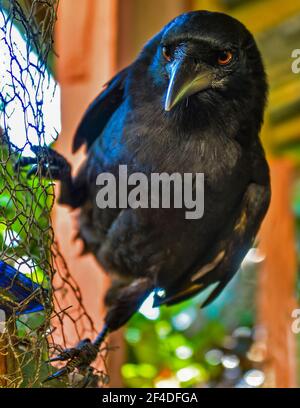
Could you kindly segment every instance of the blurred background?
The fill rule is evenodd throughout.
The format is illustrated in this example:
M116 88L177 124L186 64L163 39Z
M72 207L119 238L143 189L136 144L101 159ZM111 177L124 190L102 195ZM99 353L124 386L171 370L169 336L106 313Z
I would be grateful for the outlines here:
M170 308L153 309L150 298L124 329L111 337L110 344L118 348L109 354L108 370L111 377L111 386L140 387L295 387L300 386L300 332L300 326L297 322L297 299L300 292L299 270L300 216L300 178L298 165L300 161L300 74L292 72L292 51L300 48L300 2L292 0L154 0L60 0L53 55L49 68L60 86L62 131L55 146L77 167L84 157L83 151L74 157L71 153L71 144L75 129L87 105L99 92L103 84L118 71L134 59L145 42L174 17L186 11L201 9L225 12L241 20L256 37L264 58L270 84L269 100L262 137L271 168L273 197L270 210L260 232L256 247L250 250L236 277L213 304L204 310L200 310L201 297ZM79 250L72 240L74 232L74 221L67 209L56 206L53 212L53 220L62 253L83 294L83 301L96 326L100 328L104 311L101 298L110 282L91 257L79 257ZM72 327L67 330L67 340L72 345ZM69 298L63 300L67 305L72 302ZM43 20L46 16L37 14L37 18ZM31 0L23 0L25 5Z

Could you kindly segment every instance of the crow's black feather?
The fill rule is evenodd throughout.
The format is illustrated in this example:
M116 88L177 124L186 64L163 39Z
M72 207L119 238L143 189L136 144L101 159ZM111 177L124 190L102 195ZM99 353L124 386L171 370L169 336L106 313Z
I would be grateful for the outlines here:
M124 82L126 78L127 69L124 69L105 85L104 89L92 103L91 103L79 125L74 137L73 146L73 154L84 144L89 148L100 135L114 111L121 105L123 99L124 87Z

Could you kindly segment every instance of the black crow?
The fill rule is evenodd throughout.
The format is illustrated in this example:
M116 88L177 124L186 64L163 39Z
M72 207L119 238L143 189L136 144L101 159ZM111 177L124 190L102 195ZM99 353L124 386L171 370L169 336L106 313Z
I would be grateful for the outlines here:
M71 372L75 368L81 370L89 366L96 357L101 343L107 334L121 327L139 308L147 296L155 290L155 305L172 305L199 293L213 284L216 285L203 306L213 301L234 275L252 244L268 208L270 197L269 169L259 137L266 102L267 84L263 63L253 36L239 21L225 14L205 11L196 11L181 15L172 21L147 43L135 61L115 76L90 106L85 114L74 138L74 152L85 144L87 148L87 158L76 177L72 179L70 166L63 157L45 147L32 147L38 159L44 155L48 155L48 164L40 170L46 174L50 168L53 178L61 181L61 203L80 209L79 234L85 244L86 250L92 253L112 277L112 285L106 296L107 313L104 328L94 342L83 340L77 347L67 350L53 360L67 361L66 366L49 378ZM100 209L95 202L100 188L95 184L98 174L109 173L115 175L118 181L120 165L126 165L130 174L140 172L149 177L152 173L204 174L204 215L197 219L186 219L186 208L123 208L119 205L115 208ZM19 162L22 166L33 164L37 160L24 158ZM37 170L35 165L30 174Z

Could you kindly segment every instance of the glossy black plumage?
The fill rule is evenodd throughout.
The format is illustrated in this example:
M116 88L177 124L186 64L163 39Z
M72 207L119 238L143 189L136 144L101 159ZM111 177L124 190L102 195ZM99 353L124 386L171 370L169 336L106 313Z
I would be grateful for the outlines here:
M264 71L260 56L252 37L239 22L223 14L202 12L196 12L180 16L166 27L148 43L136 61L110 81L102 94L93 102L80 125L74 140L74 151L84 142L88 145L88 159L75 182L79 191L83 191L81 205L82 211L80 233L87 247L108 270L123 277L126 283L141 277L153 280L153 287L162 287L167 291L166 299L171 299L189 285L191 275L218 256L220 241L232 239L232 230L237 220L244 195L251 182L266 187L266 197L261 206L261 217L249 227L251 236L245 245L237 242L230 255L229 265L225 268L224 261L200 280L204 287L219 280L221 288L230 280L249 247L267 207L269 196L269 182L268 169L258 135L262 120L267 88ZM107 171L117 174L118 164L127 164L132 171L153 172L203 172L205 176L205 213L203 219L196 221L187 221L182 216L182 211L166 210L99 210L95 204L96 187L95 178L100 172ZM167 45L175 48L178 44L187 46L184 51L188 58L202 60L213 67L222 80L223 71L214 66L214 50L233 49L239 54L233 66L225 68L227 83L223 88L207 89L182 101L169 112L165 112L164 105L169 79L161 53L161 47Z
M218 285L205 303L209 303L216 297L237 271L242 260L251 246L268 207L270 198L269 170L259 138L266 98L267 86L263 63L253 37L241 23L225 14L204 12L186 13L171 22L146 45L135 62L113 78L88 109L74 138L74 152L85 143L87 147L87 159L75 179L71 179L70 172L64 165L64 177L58 171L53 175L63 181L60 201L74 208L80 207L79 235L85 242L86 250L92 252L113 278L113 285L107 296L108 313L106 319L107 330L115 330L125 323L139 307L147 295L155 288L164 288L165 297L156 296L156 304L173 304L192 296L214 283ZM96 178L99 173L108 172L118 175L118 166L126 163L130 172L142 172L150 176L152 172L205 173L205 215L199 220L186 220L185 209L99 209L96 204ZM223 65L223 60L228 56L229 62Z

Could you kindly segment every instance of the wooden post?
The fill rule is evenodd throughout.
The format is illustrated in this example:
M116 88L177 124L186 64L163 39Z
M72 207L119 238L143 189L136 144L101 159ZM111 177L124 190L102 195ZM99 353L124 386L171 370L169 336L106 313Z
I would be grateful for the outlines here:
M145 43L168 23L172 19L182 13L189 11L191 7L190 0L153 0L149 1L143 0L119 0L119 5L118 22L119 26L118 47L118 68L124 67L133 61Z
M296 254L294 230L294 220L291 210L291 188L293 181L293 166L287 159L279 159L271 161L272 192L271 206L262 227L260 235L260 248L266 258L261 268L259 278L258 307L258 323L262 330L257 331L260 335L259 341L264 343L266 352L265 369L267 376L266 386L282 388L289 387L296 387L296 347L295 336L292 331L292 311L297 307L295 297L296 269Z
M1 388L5 387L6 383L6 382L2 376L5 376L7 373L7 356L6 352L7 348L7 340L6 335L5 333L1 333L0 336L0 388Z

